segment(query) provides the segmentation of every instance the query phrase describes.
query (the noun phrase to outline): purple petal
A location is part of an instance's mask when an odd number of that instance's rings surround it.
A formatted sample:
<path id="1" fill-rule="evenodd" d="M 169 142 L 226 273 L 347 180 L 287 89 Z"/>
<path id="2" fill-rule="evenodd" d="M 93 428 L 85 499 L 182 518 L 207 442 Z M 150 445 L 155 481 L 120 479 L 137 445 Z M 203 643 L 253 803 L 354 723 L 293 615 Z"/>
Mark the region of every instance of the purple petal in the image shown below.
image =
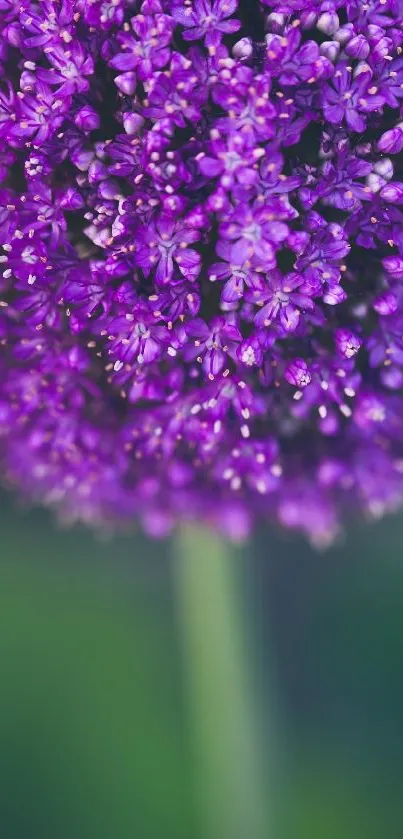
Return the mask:
<path id="1" fill-rule="evenodd" d="M 224 366 L 226 358 L 225 354 L 222 350 L 218 349 L 213 349 L 207 351 L 204 356 L 202 365 L 205 372 L 210 376 L 216 377 L 220 373 Z"/>
<path id="2" fill-rule="evenodd" d="M 223 302 L 230 303 L 235 302 L 241 298 L 243 293 L 244 287 L 244 283 L 240 277 L 233 276 L 226 283 L 223 289 L 221 298 Z"/>
<path id="3" fill-rule="evenodd" d="M 132 54 L 129 53 L 125 54 L 121 53 L 116 56 L 111 60 L 110 64 L 112 68 L 124 72 L 127 71 L 131 71 L 135 69 L 138 63 L 138 58 Z"/>
<path id="4" fill-rule="evenodd" d="M 223 170 L 224 166 L 223 162 L 215 158 L 204 155 L 198 161 L 201 172 L 207 177 L 211 177 L 213 178 L 219 176 Z"/>
<path id="5" fill-rule="evenodd" d="M 366 124 L 365 120 L 360 116 L 356 110 L 352 109 L 347 109 L 346 114 L 346 122 L 348 127 L 353 131 L 359 133 L 363 132 L 365 130 Z"/>
<path id="6" fill-rule="evenodd" d="M 223 22 L 220 22 L 217 27 L 218 30 L 227 34 L 231 34 L 236 32 L 240 29 L 241 25 L 239 20 L 235 19 Z"/>
<path id="7" fill-rule="evenodd" d="M 281 309 L 280 316 L 280 322 L 282 326 L 285 331 L 290 332 L 295 331 L 298 325 L 300 317 L 300 313 L 298 309 L 291 304 L 290 304 Z"/>
<path id="8" fill-rule="evenodd" d="M 200 254 L 192 249 L 183 249 L 177 253 L 175 258 L 181 273 L 184 277 L 192 281 L 196 279 L 200 272 L 201 266 L 201 259 Z"/>
<path id="9" fill-rule="evenodd" d="M 158 284 L 163 285 L 169 283 L 173 275 L 174 268 L 172 256 L 168 253 L 164 253 L 160 258 L 158 262 L 155 274 L 155 279 Z"/>

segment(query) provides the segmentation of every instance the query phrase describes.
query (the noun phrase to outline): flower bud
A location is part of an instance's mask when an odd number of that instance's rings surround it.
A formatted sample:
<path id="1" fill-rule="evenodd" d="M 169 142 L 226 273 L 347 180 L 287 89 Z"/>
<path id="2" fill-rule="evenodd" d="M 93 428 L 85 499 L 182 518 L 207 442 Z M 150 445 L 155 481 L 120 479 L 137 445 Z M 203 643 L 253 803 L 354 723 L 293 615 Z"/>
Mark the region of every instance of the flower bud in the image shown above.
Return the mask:
<path id="1" fill-rule="evenodd" d="M 263 356 L 262 353 L 262 349 L 258 337 L 252 336 L 249 338 L 244 340 L 241 344 L 237 352 L 237 355 L 242 364 L 248 367 L 259 366 L 261 365 Z"/>
<path id="2" fill-rule="evenodd" d="M 378 150 L 384 152 L 391 154 L 398 154 L 403 148 L 403 122 L 391 129 L 385 132 L 381 137 L 377 145 Z"/>
<path id="3" fill-rule="evenodd" d="M 373 172 L 367 176 L 366 183 L 370 190 L 374 193 L 379 192 L 382 188 L 388 182 L 378 174 Z"/>
<path id="4" fill-rule="evenodd" d="M 317 19 L 317 15 L 315 11 L 307 10 L 302 12 L 300 16 L 301 26 L 302 30 L 307 30 L 312 29 L 315 25 Z"/>
<path id="5" fill-rule="evenodd" d="M 84 206 L 84 201 L 79 191 L 71 187 L 68 187 L 65 192 L 60 202 L 60 207 L 66 210 L 71 211 L 75 210 L 80 209 Z"/>
<path id="6" fill-rule="evenodd" d="M 22 43 L 23 38 L 22 35 L 23 31 L 21 26 L 17 22 L 13 22 L 8 25 L 5 29 L 3 34 L 5 39 L 7 39 L 8 43 L 12 46 L 16 48 L 20 48 Z"/>
<path id="7" fill-rule="evenodd" d="M 294 253 L 299 254 L 303 253 L 307 246 L 309 242 L 309 234 L 305 231 L 290 231 L 287 240 L 287 245 Z"/>
<path id="8" fill-rule="evenodd" d="M 393 277 L 397 279 L 403 278 L 403 257 L 397 256 L 389 256 L 391 257 L 386 257 L 382 260 L 382 264 L 385 270 L 389 274 Z"/>
<path id="9" fill-rule="evenodd" d="M 215 192 L 210 195 L 206 202 L 206 209 L 208 212 L 219 213 L 223 211 L 228 208 L 229 204 L 229 200 L 227 195 L 224 190 L 217 189 Z"/>
<path id="10" fill-rule="evenodd" d="M 346 44 L 345 51 L 347 55 L 353 58 L 360 60 L 366 59 L 370 52 L 370 47 L 366 38 L 362 35 L 356 35 Z"/>
<path id="11" fill-rule="evenodd" d="M 393 182 L 384 186 L 380 193 L 381 198 L 388 203 L 403 205 L 403 182 Z"/>
<path id="12" fill-rule="evenodd" d="M 28 70 L 24 70 L 21 74 L 20 79 L 20 88 L 22 92 L 27 92 L 35 88 L 37 81 L 35 74 Z"/>
<path id="13" fill-rule="evenodd" d="M 335 284 L 330 286 L 326 292 L 323 296 L 323 300 L 326 304 L 331 305 L 337 305 L 343 302 L 348 298 L 346 293 L 340 284 Z"/>
<path id="14" fill-rule="evenodd" d="M 362 142 L 357 144 L 356 151 L 357 156 L 361 157 L 366 156 L 372 153 L 372 146 L 370 142 Z"/>
<path id="15" fill-rule="evenodd" d="M 333 35 L 339 30 L 340 26 L 340 22 L 338 16 L 335 12 L 324 12 L 319 18 L 317 22 L 316 27 L 322 32 L 327 35 Z"/>
<path id="16" fill-rule="evenodd" d="M 354 357 L 362 346 L 362 340 L 353 332 L 350 330 L 341 328 L 336 330 L 335 335 L 335 341 L 338 351 L 347 359 Z"/>
<path id="17" fill-rule="evenodd" d="M 187 225 L 195 229 L 202 229 L 207 223 L 207 215 L 202 205 L 197 205 L 187 214 L 186 219 Z"/>
<path id="18" fill-rule="evenodd" d="M 98 229 L 95 225 L 92 224 L 87 226 L 84 230 L 85 235 L 95 244 L 100 247 L 105 247 L 107 242 L 110 238 L 111 234 L 111 230 L 107 228 Z"/>
<path id="19" fill-rule="evenodd" d="M 161 198 L 162 204 L 165 212 L 174 216 L 183 212 L 186 206 L 186 201 L 184 197 L 179 195 L 163 195 Z"/>
<path id="20" fill-rule="evenodd" d="M 394 171 L 393 163 L 389 158 L 385 157 L 375 163 L 373 168 L 376 173 L 387 180 L 393 177 Z"/>
<path id="21" fill-rule="evenodd" d="M 342 45 L 344 45 L 353 37 L 354 33 L 354 27 L 352 23 L 349 23 L 344 26 L 340 28 L 335 32 L 334 36 L 337 41 Z"/>
<path id="22" fill-rule="evenodd" d="M 134 135 L 138 133 L 142 128 L 144 124 L 144 118 L 139 114 L 130 112 L 124 114 L 123 119 L 123 125 L 126 133 L 130 135 Z"/>
<path id="23" fill-rule="evenodd" d="M 73 149 L 71 153 L 71 159 L 74 165 L 82 172 L 87 171 L 94 157 L 94 154 L 92 150 L 86 150 L 82 148 Z"/>
<path id="24" fill-rule="evenodd" d="M 102 162 L 98 160 L 94 160 L 90 165 L 88 171 L 88 179 L 91 184 L 95 183 L 104 179 L 108 177 L 108 170 L 106 166 Z"/>
<path id="25" fill-rule="evenodd" d="M 78 111 L 75 117 L 75 124 L 81 129 L 86 132 L 89 132 L 98 128 L 99 128 L 100 122 L 99 116 L 94 109 L 87 105 Z"/>
<path id="26" fill-rule="evenodd" d="M 273 12 L 268 14 L 266 18 L 266 30 L 271 32 L 280 33 L 284 27 L 285 21 L 285 15 L 279 13 Z"/>
<path id="27" fill-rule="evenodd" d="M 373 307 L 378 314 L 382 316 L 387 316 L 392 314 L 396 312 L 398 303 L 397 299 L 394 293 L 390 291 L 385 291 L 376 298 L 373 303 Z"/>
<path id="28" fill-rule="evenodd" d="M 298 388 L 305 388 L 311 381 L 311 374 L 305 360 L 297 357 L 290 362 L 286 367 L 284 375 L 286 380 L 292 385 Z"/>
<path id="29" fill-rule="evenodd" d="M 383 385 L 391 390 L 400 390 L 403 385 L 403 371 L 399 367 L 393 366 L 388 367 L 384 367 L 381 371 L 380 377 Z"/>
<path id="30" fill-rule="evenodd" d="M 126 95 L 134 95 L 136 88 L 136 76 L 134 72 L 129 71 L 119 75 L 115 77 L 114 81 L 119 90 Z"/>
<path id="31" fill-rule="evenodd" d="M 320 46 L 320 50 L 321 54 L 329 60 L 334 62 L 338 56 L 340 51 L 340 45 L 337 41 L 333 40 L 334 41 L 327 41 L 323 42 Z"/>
<path id="32" fill-rule="evenodd" d="M 112 179 L 113 178 L 108 178 L 100 183 L 98 190 L 100 197 L 105 200 L 114 200 L 119 192 L 120 188 L 118 182 Z"/>
<path id="33" fill-rule="evenodd" d="M 245 60 L 251 57 L 253 50 L 252 39 L 245 37 L 236 42 L 232 48 L 232 53 L 234 57 L 240 59 Z"/>

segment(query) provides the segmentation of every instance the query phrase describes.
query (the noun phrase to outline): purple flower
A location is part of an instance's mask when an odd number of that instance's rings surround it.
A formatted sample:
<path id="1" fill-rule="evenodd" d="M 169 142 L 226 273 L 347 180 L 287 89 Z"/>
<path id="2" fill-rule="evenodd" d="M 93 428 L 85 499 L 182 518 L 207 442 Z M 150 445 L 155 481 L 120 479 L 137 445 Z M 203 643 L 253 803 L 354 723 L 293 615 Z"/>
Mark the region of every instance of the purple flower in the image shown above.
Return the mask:
<path id="1" fill-rule="evenodd" d="M 284 171 L 284 158 L 274 145 L 262 160 L 260 164 L 259 173 L 260 177 L 258 185 L 259 194 L 258 199 L 262 204 L 265 203 L 269 196 L 281 196 L 280 201 L 274 203 L 275 212 L 279 214 L 282 220 L 293 220 L 298 217 L 298 212 L 290 203 L 288 195 L 300 186 L 302 180 L 299 174 L 286 175 Z M 270 200 L 266 202 L 270 205 Z"/>
<path id="2" fill-rule="evenodd" d="M 172 10 L 172 15 L 176 22 L 184 28 L 183 36 L 186 41 L 195 41 L 204 38 L 207 46 L 217 46 L 223 34 L 229 34 L 238 31 L 241 25 L 240 21 L 234 18 L 227 20 L 237 11 L 237 0 L 184 0 L 180 2 L 175 1 Z"/>
<path id="3" fill-rule="evenodd" d="M 205 94 L 199 85 L 197 76 L 191 72 L 191 62 L 175 52 L 172 57 L 170 70 L 153 74 L 148 89 L 148 97 L 142 110 L 143 115 L 155 121 L 165 121 L 168 130 L 172 132 L 175 127 L 185 127 L 187 121 L 191 123 L 199 121 L 201 114 L 200 108 L 205 100 Z"/>
<path id="4" fill-rule="evenodd" d="M 272 323 L 277 321 L 285 332 L 294 332 L 299 324 L 301 312 L 314 310 L 314 304 L 312 297 L 315 293 L 315 288 L 306 283 L 304 276 L 296 273 L 287 274 L 283 276 L 279 271 L 273 271 L 268 275 L 265 289 L 261 292 L 253 292 L 250 296 L 257 305 L 261 307 L 253 320 L 258 328 L 269 327 Z"/>
<path id="5" fill-rule="evenodd" d="M 0 307 L 0 475 L 28 497 L 58 508 L 64 520 L 110 525 L 135 518 L 152 536 L 163 536 L 178 520 L 202 519 L 234 538 L 244 537 L 255 522 L 275 517 L 286 527 L 302 529 L 316 545 L 325 546 L 336 536 L 346 507 L 374 517 L 403 505 L 403 238 L 402 121 L 403 59 L 402 0 L 273 0 L 262 0 L 262 9 L 237 0 L 0 0 Z"/>
<path id="6" fill-rule="evenodd" d="M 251 441 L 239 447 L 234 447 L 229 455 L 220 458 L 217 467 L 217 477 L 225 481 L 233 492 L 242 492 L 245 488 L 261 495 L 265 495 L 277 488 L 279 478 L 281 474 L 281 467 L 276 461 L 278 452 L 275 440 L 270 439 Z"/>
<path id="7" fill-rule="evenodd" d="M 35 285 L 35 289 L 32 294 L 18 298 L 14 305 L 17 312 L 22 313 L 25 322 L 31 327 L 41 329 L 45 326 L 51 329 L 60 329 L 61 321 L 61 313 L 58 307 L 55 293 L 53 288 L 39 280 Z"/>
<path id="8" fill-rule="evenodd" d="M 117 26 L 121 26 L 124 20 L 125 8 L 125 0 L 93 0 L 89 6 L 86 2 L 83 8 L 83 13 L 86 23 L 90 26 L 95 27 L 99 30 L 103 29 L 105 31 L 109 30 Z"/>
<path id="9" fill-rule="evenodd" d="M 216 318 L 208 325 L 200 318 L 189 322 L 186 328 L 189 342 L 185 347 L 183 352 L 185 360 L 198 360 L 209 379 L 214 379 L 223 369 L 226 363 L 228 354 L 233 350 L 233 346 L 241 340 L 241 335 L 236 325 L 224 317 Z"/>
<path id="10" fill-rule="evenodd" d="M 295 27 L 290 27 L 281 37 L 270 34 L 266 36 L 267 50 L 267 65 L 270 75 L 277 77 L 281 86 L 288 87 L 294 87 L 303 82 L 310 84 L 317 82 L 321 78 L 328 78 L 333 72 L 332 66 L 328 59 L 321 55 L 318 44 L 313 41 L 306 41 L 301 47 L 301 32 Z"/>
<path id="11" fill-rule="evenodd" d="M 403 91 L 402 87 L 403 81 L 403 61 L 401 57 L 393 61 L 389 61 L 389 50 L 393 48 L 391 42 L 387 41 L 386 49 L 381 59 L 376 61 L 374 78 L 378 89 L 378 95 L 383 97 L 385 104 L 392 108 L 398 108 L 403 97 Z"/>
<path id="12" fill-rule="evenodd" d="M 271 342 L 267 335 L 262 331 L 260 331 L 255 334 L 250 335 L 247 339 L 246 337 L 239 346 L 237 352 L 237 357 L 240 363 L 249 368 L 252 367 L 262 367 L 266 352 L 271 346 Z"/>
<path id="13" fill-rule="evenodd" d="M 191 182 L 192 178 L 191 173 L 178 152 L 171 150 L 153 151 L 150 159 L 149 155 L 144 155 L 144 168 L 151 177 L 154 184 L 158 190 L 163 190 L 170 196 L 174 196 L 175 190 Z"/>
<path id="14" fill-rule="evenodd" d="M 42 143 L 50 139 L 62 125 L 69 103 L 69 98 L 60 99 L 54 96 L 49 86 L 38 82 L 36 87 L 35 94 L 24 94 L 20 97 L 17 113 L 18 118 L 11 132 L 11 137 L 15 136 L 17 139 L 32 140 L 35 147 L 40 147 Z"/>
<path id="15" fill-rule="evenodd" d="M 84 204 L 83 198 L 78 191 L 71 188 L 64 191 L 53 191 L 47 186 L 36 179 L 29 182 L 27 194 L 22 196 L 23 203 L 21 219 L 24 229 L 32 235 L 32 231 L 37 231 L 41 236 L 42 241 L 47 241 L 52 249 L 56 248 L 60 241 L 63 234 L 67 230 L 66 212 L 73 212 L 83 208 Z"/>
<path id="16" fill-rule="evenodd" d="M 36 280 L 43 277 L 48 267 L 48 258 L 45 246 L 40 240 L 21 234 L 20 231 L 16 231 L 19 235 L 14 234 L 12 242 L 3 244 L 4 255 L 1 258 L 3 270 L 3 278 L 6 275 L 13 276 L 19 281 L 25 282 L 29 285 L 34 285 Z"/>
<path id="17" fill-rule="evenodd" d="M 105 281 L 104 276 L 97 276 L 95 269 L 90 274 L 82 269 L 77 268 L 69 273 L 59 292 L 59 303 L 63 304 L 69 312 L 75 312 L 80 318 L 85 319 L 89 318 L 100 312 L 104 312 L 108 311 L 110 305 L 111 291 Z"/>
<path id="18" fill-rule="evenodd" d="M 273 268 L 275 264 L 275 250 L 288 236 L 288 226 L 283 222 L 278 220 L 273 207 L 251 207 L 244 204 L 237 207 L 229 214 L 229 218 L 220 225 L 219 232 L 222 239 L 238 243 L 238 259 L 242 253 L 245 259 L 253 259 L 254 265 L 261 270 Z"/>
<path id="19" fill-rule="evenodd" d="M 359 133 L 365 131 L 367 114 L 382 109 L 385 103 L 385 99 L 378 91 L 369 66 L 354 73 L 353 68 L 347 64 L 341 64 L 335 72 L 332 79 L 323 87 L 323 112 L 326 119 L 333 125 L 340 125 L 345 121 L 347 126 L 351 131 Z"/>
<path id="20" fill-rule="evenodd" d="M 399 15 L 399 0 L 385 0 L 372 0 L 363 6 L 358 0 L 350 0 L 349 7 L 350 18 L 359 31 L 362 28 L 366 28 L 371 24 L 382 29 L 384 29 L 394 25 L 394 15 Z"/>
<path id="21" fill-rule="evenodd" d="M 200 237 L 197 230 L 187 227 L 185 223 L 175 222 L 170 216 L 162 215 L 146 226 L 139 227 L 136 232 L 135 260 L 137 265 L 142 269 L 147 276 L 153 271 L 156 283 L 160 285 L 168 284 L 172 279 L 176 267 L 182 276 L 189 280 L 194 281 L 200 273 L 201 259 L 198 252 L 187 246 L 198 241 Z"/>
<path id="22" fill-rule="evenodd" d="M 11 84 L 9 84 L 6 91 L 4 92 L 0 89 L 0 142 L 4 136 L 8 136 L 13 126 L 15 117 L 15 112 L 17 105 L 17 100 Z"/>
<path id="23" fill-rule="evenodd" d="M 379 194 L 359 212 L 353 214 L 347 219 L 345 230 L 349 237 L 355 237 L 357 244 L 368 249 L 376 249 L 381 241 L 388 249 L 396 244 L 401 248 L 403 244 L 402 229 L 403 214 L 401 210 L 381 198 Z"/>
<path id="24" fill-rule="evenodd" d="M 197 158 L 201 172 L 208 178 L 220 178 L 220 184 L 224 189 L 229 190 L 237 183 L 249 187 L 255 183 L 258 177 L 257 162 L 265 153 L 263 148 L 251 148 L 245 142 L 241 135 L 233 134 L 226 138 L 221 138 L 220 133 L 215 129 L 210 134 L 210 144 L 206 152 L 200 152 Z"/>
<path id="25" fill-rule="evenodd" d="M 256 141 L 260 142 L 272 139 L 275 132 L 274 126 L 275 108 L 270 99 L 271 78 L 266 75 L 254 77 L 250 68 L 237 68 L 233 69 L 240 75 L 239 84 L 233 85 L 234 74 L 229 70 L 222 70 L 219 82 L 213 87 L 212 94 L 214 100 L 217 104 L 228 112 L 229 116 L 221 118 L 218 123 L 218 128 L 228 133 L 232 131 L 240 134 L 249 145 L 253 145 Z"/>
<path id="26" fill-rule="evenodd" d="M 159 358 L 171 348 L 174 356 L 177 352 L 172 350 L 170 333 L 166 327 L 159 325 L 149 307 L 139 300 L 131 311 L 112 319 L 108 325 L 108 347 L 107 351 L 112 361 L 113 374 L 121 374 L 118 381 L 122 381 L 122 377 L 127 378 L 126 374 L 133 375 L 135 366 L 151 364 Z"/>
<path id="27" fill-rule="evenodd" d="M 353 414 L 352 401 L 361 387 L 361 376 L 355 370 L 351 362 L 338 359 L 338 363 L 330 359 L 322 358 L 311 366 L 311 382 L 305 387 L 294 394 L 292 411 L 293 415 L 301 421 L 313 420 L 322 434 L 326 437 L 336 437 L 345 422 L 350 420 Z"/>
<path id="28" fill-rule="evenodd" d="M 400 312 L 396 311 L 395 313 L 387 311 L 379 313 L 383 316 L 379 323 L 379 327 L 373 333 L 367 343 L 370 366 L 377 367 L 384 365 L 389 366 L 389 363 L 393 363 L 403 367 L 403 344 L 402 331 L 403 323 Z"/>
<path id="29" fill-rule="evenodd" d="M 246 288 L 249 288 L 255 291 L 260 291 L 264 289 L 264 281 L 261 274 L 254 270 L 250 259 L 245 259 L 244 247 L 238 243 L 232 244 L 227 241 L 219 241 L 216 248 L 216 253 L 223 261 L 211 265 L 209 271 L 209 280 L 213 282 L 225 280 L 225 284 L 223 289 L 221 298 L 224 303 L 233 303 L 242 299 Z"/>
<path id="30" fill-rule="evenodd" d="M 170 46 L 174 24 L 173 18 L 163 13 L 159 2 L 154 2 L 152 12 L 148 8 L 151 4 L 146 0 L 142 5 L 140 13 L 131 19 L 131 26 L 133 35 L 125 31 L 119 33 L 117 39 L 121 50 L 110 62 L 111 66 L 118 71 L 124 72 L 136 70 L 137 78 L 144 81 L 150 78 L 154 69 L 161 69 L 168 63 L 170 56 Z"/>
<path id="31" fill-rule="evenodd" d="M 165 287 L 157 293 L 152 295 L 148 298 L 155 318 L 161 318 L 161 319 L 169 324 L 184 320 L 187 315 L 193 318 L 198 314 L 200 307 L 200 296 L 193 284 L 184 283 L 177 283 L 170 287 Z"/>
<path id="32" fill-rule="evenodd" d="M 305 184 L 299 189 L 299 196 L 306 209 L 311 208 L 318 201 L 344 211 L 349 211 L 359 208 L 362 202 L 371 200 L 373 193 L 366 180 L 372 173 L 372 164 L 368 161 L 352 156 L 346 143 L 340 145 L 334 159 L 325 161 L 319 169 L 314 170 L 310 167 L 305 173 L 306 177 Z"/>
<path id="33" fill-rule="evenodd" d="M 74 12 L 74 2 L 70 0 L 62 0 L 58 3 L 54 0 L 42 0 L 40 4 L 20 4 L 20 14 L 19 21 L 24 34 L 24 43 L 27 48 L 42 48 L 61 41 L 67 44 L 73 42 Z"/>
<path id="34" fill-rule="evenodd" d="M 74 93 L 80 93 L 84 92 L 88 89 L 89 83 L 86 77 L 92 75 L 94 71 L 94 65 L 92 57 L 86 53 L 83 47 L 78 42 L 74 42 L 66 48 L 55 46 L 50 46 L 45 49 L 46 55 L 51 66 L 49 70 L 41 69 L 37 69 L 37 77 L 40 81 L 50 85 L 57 85 L 57 92 L 59 96 L 68 96 Z"/>
<path id="35" fill-rule="evenodd" d="M 350 245 L 341 226 L 335 223 L 327 225 L 320 222 L 320 228 L 313 234 L 308 246 L 302 255 L 297 258 L 296 265 L 297 270 L 302 271 L 307 281 L 314 287 L 318 288 L 322 286 L 324 290 L 323 297 L 324 302 L 333 305 L 343 301 L 346 295 L 339 283 L 341 278 L 342 259 L 348 255 L 350 249 Z M 316 217 L 313 222 L 316 224 Z"/>

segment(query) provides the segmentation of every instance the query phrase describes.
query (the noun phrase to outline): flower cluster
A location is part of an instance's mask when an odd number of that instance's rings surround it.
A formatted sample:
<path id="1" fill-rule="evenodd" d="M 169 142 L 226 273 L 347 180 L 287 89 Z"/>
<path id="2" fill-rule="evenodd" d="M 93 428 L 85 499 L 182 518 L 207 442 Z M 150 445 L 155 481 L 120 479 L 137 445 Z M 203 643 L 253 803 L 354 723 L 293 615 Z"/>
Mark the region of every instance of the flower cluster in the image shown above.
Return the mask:
<path id="1" fill-rule="evenodd" d="M 18 0 L 0 0 L 0 458 L 3 480 L 28 496 L 58 508 L 64 517 L 95 523 L 137 520 L 153 535 L 163 534 L 180 518 L 201 518 L 235 537 L 243 537 L 253 522 L 273 516 L 287 527 L 303 529 L 316 544 L 328 544 L 351 508 L 377 517 L 403 502 L 403 0 Z"/>

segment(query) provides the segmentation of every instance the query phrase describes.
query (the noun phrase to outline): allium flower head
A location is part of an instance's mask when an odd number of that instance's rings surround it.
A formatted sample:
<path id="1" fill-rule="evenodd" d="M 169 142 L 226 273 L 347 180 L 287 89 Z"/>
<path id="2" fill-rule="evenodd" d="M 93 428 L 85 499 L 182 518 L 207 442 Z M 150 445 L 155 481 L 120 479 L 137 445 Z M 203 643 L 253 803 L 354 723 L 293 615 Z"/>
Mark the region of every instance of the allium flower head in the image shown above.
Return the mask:
<path id="1" fill-rule="evenodd" d="M 140 520 L 149 532 L 159 536 L 179 520 L 200 518 L 238 538 L 257 521 L 275 517 L 286 527 L 303 529 L 316 544 L 328 544 L 351 510 L 378 516 L 403 504 L 403 7 L 400 0 L 177 0 L 0 0 L 0 465 L 4 483 L 55 508 L 67 519 L 80 519 L 95 525 Z"/>

